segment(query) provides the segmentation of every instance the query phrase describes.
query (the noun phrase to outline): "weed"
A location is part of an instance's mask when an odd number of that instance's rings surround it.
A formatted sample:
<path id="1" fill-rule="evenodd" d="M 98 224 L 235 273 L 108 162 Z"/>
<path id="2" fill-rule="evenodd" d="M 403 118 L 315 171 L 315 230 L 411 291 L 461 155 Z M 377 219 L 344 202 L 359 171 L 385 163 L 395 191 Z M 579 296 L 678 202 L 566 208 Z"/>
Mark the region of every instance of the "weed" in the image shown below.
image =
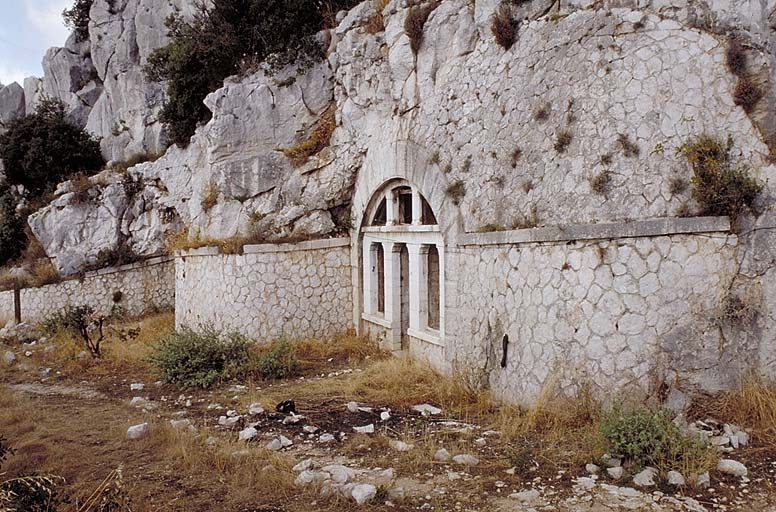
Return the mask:
<path id="1" fill-rule="evenodd" d="M 590 178 L 590 184 L 592 191 L 600 195 L 605 195 L 608 191 L 612 180 L 612 176 L 610 172 L 605 170 Z"/>
<path id="2" fill-rule="evenodd" d="M 467 156 L 464 161 L 462 165 L 461 170 L 462 173 L 466 173 L 470 171 L 472 162 L 472 158 L 471 156 Z"/>
<path id="3" fill-rule="evenodd" d="M 730 38 L 726 51 L 726 64 L 729 71 L 735 76 L 740 77 L 746 74 L 748 67 L 748 61 L 746 53 L 741 41 L 739 38 Z"/>
<path id="4" fill-rule="evenodd" d="M 512 152 L 511 157 L 511 164 L 512 168 L 516 168 L 517 164 L 521 157 L 523 153 L 522 149 L 520 147 L 516 147 Z"/>
<path id="5" fill-rule="evenodd" d="M 538 121 L 544 121 L 548 119 L 550 114 L 551 108 L 551 103 L 545 103 L 535 110 L 534 115 L 534 119 Z"/>
<path id="6" fill-rule="evenodd" d="M 688 202 L 683 202 L 677 209 L 675 213 L 677 217 L 685 218 L 693 216 L 692 210 Z"/>
<path id="7" fill-rule="evenodd" d="M 536 207 L 537 206 L 533 206 L 530 211 L 528 215 L 522 216 L 517 219 L 513 222 L 512 229 L 528 229 L 537 227 L 539 223 L 538 218 L 538 211 Z"/>
<path id="8" fill-rule="evenodd" d="M 607 153 L 600 156 L 600 163 L 605 166 L 607 166 L 611 164 L 613 158 L 611 153 Z"/>
<path id="9" fill-rule="evenodd" d="M 410 46 L 414 54 L 417 54 L 422 44 L 425 24 L 431 14 L 439 5 L 439 1 L 435 0 L 425 5 L 417 5 L 411 8 L 405 20 L 404 30 L 410 40 Z"/>
<path id="10" fill-rule="evenodd" d="M 640 149 L 638 145 L 630 140 L 628 136 L 624 134 L 619 134 L 617 139 L 617 143 L 618 143 L 624 155 L 625 156 L 630 158 L 633 157 L 638 157 L 640 154 Z"/>
<path id="11" fill-rule="evenodd" d="M 288 148 L 282 149 L 283 154 L 290 159 L 293 165 L 298 167 L 305 164 L 311 156 L 318 154 L 319 152 L 330 145 L 332 135 L 336 127 L 336 107 L 332 104 L 322 113 L 314 129 L 306 140 Z"/>
<path id="12" fill-rule="evenodd" d="M 686 191 L 688 186 L 688 182 L 684 179 L 680 177 L 676 176 L 671 178 L 669 182 L 669 192 L 673 195 L 677 195 L 681 194 Z"/>
<path id="13" fill-rule="evenodd" d="M 533 181 L 529 179 L 526 179 L 522 184 L 521 188 L 526 194 L 530 193 L 533 190 L 534 186 Z"/>
<path id="14" fill-rule="evenodd" d="M 557 134 L 555 142 L 553 147 L 557 153 L 562 154 L 566 152 L 573 139 L 573 135 L 567 130 L 562 130 Z"/>
<path id="15" fill-rule="evenodd" d="M 507 51 L 513 46 L 517 39 L 519 23 L 512 13 L 509 5 L 505 3 L 501 3 L 500 7 L 493 16 L 491 22 L 491 29 L 497 43 Z"/>
<path id="16" fill-rule="evenodd" d="M 491 223 L 482 226 L 476 230 L 479 233 L 485 233 L 499 231 L 505 231 L 506 227 L 502 225 L 498 224 Z"/>
<path id="17" fill-rule="evenodd" d="M 208 211 L 216 205 L 218 201 L 219 193 L 218 185 L 213 181 L 209 181 L 205 186 L 202 192 L 200 203 L 201 208 L 206 212 Z"/>
<path id="18" fill-rule="evenodd" d="M 465 185 L 463 181 L 459 179 L 450 184 L 447 188 L 446 191 L 447 196 L 451 198 L 451 199 L 455 205 L 459 205 L 461 201 L 464 197 L 466 193 L 465 189 Z"/>
<path id="19" fill-rule="evenodd" d="M 446 164 L 442 170 L 442 172 L 445 174 L 450 174 L 448 173 L 452 172 L 452 166 L 449 162 L 448 164 Z"/>
<path id="20" fill-rule="evenodd" d="M 727 215 L 734 219 L 745 209 L 751 207 L 763 188 L 744 168 L 734 168 L 731 163 L 729 153 L 732 146 L 732 139 L 726 145 L 718 139 L 707 135 L 703 135 L 681 146 L 678 151 L 683 155 L 693 169 L 692 186 L 692 195 L 700 207 L 700 215 Z"/>
<path id="21" fill-rule="evenodd" d="M 741 106 L 746 113 L 751 114 L 764 96 L 764 92 L 759 84 L 757 84 L 751 76 L 740 76 L 737 83 L 733 95 L 735 105 Z"/>
<path id="22" fill-rule="evenodd" d="M 429 159 L 429 164 L 435 165 L 439 163 L 440 161 L 440 155 L 439 151 L 434 151 L 431 155 Z"/>

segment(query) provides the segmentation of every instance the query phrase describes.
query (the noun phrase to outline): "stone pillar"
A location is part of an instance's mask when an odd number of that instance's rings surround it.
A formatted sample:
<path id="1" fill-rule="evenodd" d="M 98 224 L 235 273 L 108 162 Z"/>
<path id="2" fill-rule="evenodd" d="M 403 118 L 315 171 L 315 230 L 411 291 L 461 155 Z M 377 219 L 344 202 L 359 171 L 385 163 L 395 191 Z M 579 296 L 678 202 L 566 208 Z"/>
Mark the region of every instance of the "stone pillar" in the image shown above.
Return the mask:
<path id="1" fill-rule="evenodd" d="M 438 254 L 439 264 L 439 326 L 440 340 L 441 342 L 445 331 L 445 286 L 446 282 L 445 265 L 445 252 L 443 243 L 436 244 Z"/>
<path id="2" fill-rule="evenodd" d="M 371 240 L 365 237 L 363 241 L 363 296 L 364 312 L 371 315 L 377 313 L 377 297 L 376 295 L 378 287 L 377 282 L 377 251 Z"/>
<path id="3" fill-rule="evenodd" d="M 388 348 L 392 350 L 401 350 L 401 265 L 400 258 L 402 245 L 397 243 L 389 242 L 382 242 L 385 260 L 384 267 L 385 318 L 390 324 L 387 338 Z"/>
<path id="4" fill-rule="evenodd" d="M 416 187 L 412 187 L 412 225 L 418 226 L 422 224 L 422 213 L 423 215 L 422 199 L 420 194 Z"/>
<path id="5" fill-rule="evenodd" d="M 424 284 L 423 261 L 422 246 L 418 244 L 407 244 L 409 259 L 409 287 L 410 329 L 417 330 L 423 330 L 423 325 L 424 317 L 422 313 L 427 307 L 427 301 L 422 292 L 425 289 Z"/>
<path id="6" fill-rule="evenodd" d="M 396 225 L 397 221 L 398 213 L 398 201 L 395 195 L 393 190 L 388 190 L 385 195 L 386 201 L 386 226 L 391 226 Z M 384 254 L 388 254 L 387 252 Z"/>

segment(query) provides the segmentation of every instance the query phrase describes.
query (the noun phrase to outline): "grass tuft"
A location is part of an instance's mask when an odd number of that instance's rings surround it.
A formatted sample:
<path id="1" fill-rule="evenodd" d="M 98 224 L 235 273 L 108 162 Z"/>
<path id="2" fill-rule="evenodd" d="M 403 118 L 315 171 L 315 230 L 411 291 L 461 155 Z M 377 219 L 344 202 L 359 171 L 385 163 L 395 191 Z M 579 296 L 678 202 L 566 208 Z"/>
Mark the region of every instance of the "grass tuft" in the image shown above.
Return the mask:
<path id="1" fill-rule="evenodd" d="M 331 105 L 322 113 L 315 127 L 307 139 L 295 145 L 288 148 L 282 149 L 283 154 L 290 159 L 293 165 L 297 167 L 304 165 L 310 157 L 315 155 L 331 144 L 331 137 L 336 127 L 336 109 L 335 105 Z"/>
<path id="2" fill-rule="evenodd" d="M 493 16 L 491 23 L 491 29 L 497 43 L 506 50 L 509 50 L 517 40 L 519 24 L 518 20 L 514 17 L 508 4 L 502 2 L 499 8 Z"/>

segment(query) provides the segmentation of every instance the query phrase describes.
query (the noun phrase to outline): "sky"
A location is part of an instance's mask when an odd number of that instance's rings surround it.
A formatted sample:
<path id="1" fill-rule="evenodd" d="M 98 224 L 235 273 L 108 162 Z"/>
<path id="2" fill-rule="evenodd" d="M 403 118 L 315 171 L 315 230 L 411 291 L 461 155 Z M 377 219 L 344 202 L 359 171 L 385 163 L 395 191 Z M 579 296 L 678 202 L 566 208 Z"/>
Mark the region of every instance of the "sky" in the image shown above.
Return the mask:
<path id="1" fill-rule="evenodd" d="M 75 0 L 0 0 L 0 83 L 6 85 L 15 81 L 22 85 L 24 77 L 32 75 L 42 77 L 41 62 L 46 50 L 53 46 L 63 46 L 70 31 L 63 25 L 61 12 L 73 4 Z"/>

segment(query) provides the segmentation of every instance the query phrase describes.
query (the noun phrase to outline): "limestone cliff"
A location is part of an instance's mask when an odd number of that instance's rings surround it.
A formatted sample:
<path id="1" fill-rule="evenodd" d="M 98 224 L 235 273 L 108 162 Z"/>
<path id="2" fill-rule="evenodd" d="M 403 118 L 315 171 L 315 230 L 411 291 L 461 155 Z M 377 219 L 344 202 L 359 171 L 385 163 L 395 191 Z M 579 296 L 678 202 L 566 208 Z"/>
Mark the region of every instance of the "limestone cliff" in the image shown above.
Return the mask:
<path id="1" fill-rule="evenodd" d="M 29 218 L 33 231 L 62 273 L 70 273 L 123 243 L 140 256 L 158 253 L 166 236 L 185 227 L 191 237 L 222 239 L 259 232 L 269 240 L 292 237 L 325 236 L 349 227 L 348 208 L 356 175 L 385 166 L 422 166 L 425 170 L 424 194 L 442 196 L 455 216 L 440 223 L 456 223 L 467 232 L 487 226 L 514 227 L 669 217 L 693 204 L 688 192 L 671 185 L 691 175 L 677 150 L 689 139 L 704 132 L 733 140 L 734 158 L 766 185 L 759 207 L 768 208 L 776 191 L 776 172 L 767 142 L 773 134 L 776 69 L 776 0 L 718 1 L 664 0 L 532 0 L 512 9 L 520 23 L 517 42 L 507 51 L 496 43 L 490 25 L 499 0 L 443 0 L 427 19 L 417 55 L 404 28 L 408 1 L 394 0 L 379 14 L 370 0 L 339 16 L 339 25 L 331 31 L 327 60 L 300 76 L 289 70 L 270 78 L 261 71 L 245 77 L 233 77 L 205 100 L 213 120 L 198 129 L 187 149 L 171 148 L 157 162 L 141 164 L 120 176 L 107 172 L 93 178 L 89 201 L 83 201 L 65 184 L 54 202 Z M 91 131 L 103 138 L 103 148 L 112 159 L 161 147 L 164 135 L 154 117 L 162 100 L 161 85 L 145 83 L 139 67 L 152 48 L 163 43 L 160 13 L 185 8 L 182 1 L 123 0 L 111 15 L 107 0 L 95 0 L 88 49 L 71 42 L 65 51 L 49 52 L 47 77 L 37 89 L 58 91 Z M 734 99 L 737 78 L 726 67 L 726 51 L 732 36 L 741 40 L 749 61 L 747 72 L 765 92 L 756 107 L 747 112 Z M 282 150 L 309 140 L 333 107 L 336 124 L 329 146 L 305 163 L 290 159 Z M 2 92 L 0 100 L 21 106 L 17 91 Z M 605 189 L 594 184 L 601 174 L 607 178 Z"/>

